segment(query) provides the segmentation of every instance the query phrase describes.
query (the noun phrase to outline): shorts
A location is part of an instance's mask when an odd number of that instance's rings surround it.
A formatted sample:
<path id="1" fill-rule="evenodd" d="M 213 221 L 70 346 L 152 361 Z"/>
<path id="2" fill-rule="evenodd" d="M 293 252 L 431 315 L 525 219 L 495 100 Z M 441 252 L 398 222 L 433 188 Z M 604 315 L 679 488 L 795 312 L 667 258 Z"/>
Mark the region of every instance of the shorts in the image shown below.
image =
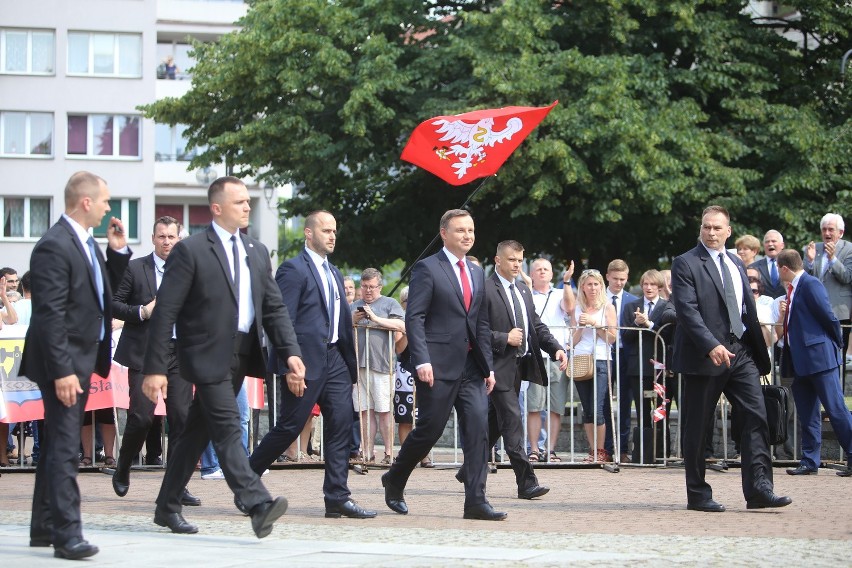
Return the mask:
<path id="1" fill-rule="evenodd" d="M 115 424 L 115 414 L 112 408 L 104 408 L 102 409 L 98 409 L 94 411 L 95 417 L 95 421 L 100 424 Z M 84 417 L 83 425 L 87 426 L 92 424 L 92 411 L 86 411 Z"/>
<path id="2" fill-rule="evenodd" d="M 393 394 L 393 390 L 389 373 L 359 368 L 359 379 L 356 389 L 353 389 L 353 405 L 356 410 L 374 410 L 377 412 L 390 412 Z M 369 398 L 367 385 L 369 380 Z M 359 390 L 360 392 L 360 406 L 359 403 Z"/>
<path id="3" fill-rule="evenodd" d="M 559 370 L 559 363 L 548 359 L 546 363 L 549 372 L 550 412 L 556 413 L 562 415 L 568 400 L 568 390 L 570 387 L 570 381 L 563 371 Z M 527 412 L 538 412 L 543 411 L 546 407 L 546 393 L 545 388 L 541 385 L 530 382 L 527 392 Z"/>

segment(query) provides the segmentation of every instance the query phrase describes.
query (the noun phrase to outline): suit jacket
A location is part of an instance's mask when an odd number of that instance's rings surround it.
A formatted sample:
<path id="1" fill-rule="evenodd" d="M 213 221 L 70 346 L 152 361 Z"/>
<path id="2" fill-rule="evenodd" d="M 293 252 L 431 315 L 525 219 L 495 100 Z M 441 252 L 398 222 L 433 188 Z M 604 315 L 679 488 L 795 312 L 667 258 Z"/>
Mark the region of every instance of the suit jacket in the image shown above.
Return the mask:
<path id="1" fill-rule="evenodd" d="M 824 242 L 816 243 L 816 255 L 813 265 L 808 267 L 806 261 L 805 268 L 807 273 L 817 278 L 825 286 L 832 310 L 839 320 L 848 320 L 852 311 L 852 243 L 842 239 L 837 242 L 835 252 L 835 260 L 829 269 L 823 274 L 824 252 Z M 802 257 L 806 259 L 804 251 Z"/>
<path id="2" fill-rule="evenodd" d="M 231 270 L 224 246 L 211 225 L 207 230 L 180 241 L 171 251 L 157 296 L 157 304 L 149 323 L 148 342 L 143 367 L 144 374 L 168 374 L 168 343 L 172 335 L 172 327 L 176 325 L 178 362 L 183 378 L 193 383 L 208 383 L 222 381 L 230 372 L 238 323 L 238 295 L 232 281 Z M 251 282 L 251 293 L 255 311 L 253 327 L 259 339 L 264 331 L 280 357 L 301 356 L 289 315 L 272 276 L 268 250 L 263 244 L 241 233 L 240 237 L 246 250 Z M 266 357 L 258 339 L 251 345 L 247 372 L 249 376 L 263 377 L 266 369 Z"/>
<path id="3" fill-rule="evenodd" d="M 113 298 L 112 306 L 114 317 L 125 322 L 120 339 L 113 357 L 115 361 L 126 367 L 137 370 L 142 369 L 147 342 L 147 332 L 150 320 L 141 320 L 140 315 L 140 306 L 149 304 L 156 296 L 157 292 L 154 253 L 131 260 Z"/>
<path id="4" fill-rule="evenodd" d="M 660 336 L 668 347 L 671 343 L 676 314 L 673 304 L 659 296 L 649 316 L 654 325 L 651 330 L 644 332 L 628 329 L 622 330 L 622 339 L 625 351 L 628 355 L 626 371 L 629 376 L 640 376 L 639 346 L 641 334 L 642 355 L 644 369 L 643 376 L 648 377 L 654 377 L 654 369 L 651 360 L 654 356 L 654 351 L 656 339 L 656 332 L 660 331 Z M 635 313 L 637 309 L 644 312 L 645 301 L 644 297 L 625 304 L 620 325 L 624 327 L 637 327 L 635 321 Z M 664 355 L 659 344 L 657 344 L 657 360 L 661 361 Z"/>
<path id="5" fill-rule="evenodd" d="M 626 305 L 639 299 L 638 297 L 632 294 L 625 289 L 622 293 L 620 305 L 622 309 L 620 318 L 618 312 L 616 313 L 618 325 L 622 325 L 620 320 L 624 317 Z M 620 346 L 622 349 L 622 354 L 621 358 L 625 360 L 629 357 L 629 352 L 630 346 L 624 343 L 623 338 L 623 334 L 621 334 L 621 341 Z M 608 303 L 612 304 L 611 298 L 607 298 Z M 614 349 L 615 344 L 613 344 Z"/>
<path id="6" fill-rule="evenodd" d="M 514 319 L 514 304 L 508 296 L 499 277 L 495 271 L 485 282 L 485 289 L 491 332 L 491 349 L 496 382 L 495 389 L 506 391 L 514 389 L 521 384 L 515 385 L 517 371 L 517 353 L 519 348 L 508 344 L 508 333 L 516 327 Z M 543 385 L 548 385 L 547 371 L 540 353 L 543 348 L 554 361 L 556 353 L 563 348 L 559 341 L 550 333 L 549 329 L 540 319 L 535 310 L 530 289 L 522 282 L 515 282 L 516 288 L 522 299 L 528 322 L 529 328 L 526 332 L 529 343 L 528 348 L 530 364 L 526 365 L 523 379 Z"/>
<path id="7" fill-rule="evenodd" d="M 677 320 L 675 334 L 672 367 L 675 372 L 708 376 L 722 375 L 727 367 L 714 365 L 709 357 L 709 352 L 718 345 L 727 345 L 731 327 L 725 301 L 724 290 L 718 268 L 704 245 L 699 243 L 695 248 L 675 258 L 672 265 L 672 288 Z M 738 257 L 725 251 L 726 256 L 733 261 L 739 272 L 743 288 L 742 295 L 745 308 L 741 318 L 746 328 L 742 340 L 750 349 L 752 357 L 761 375 L 769 374 L 770 361 L 757 317 L 756 307 L 742 262 Z"/>
<path id="8" fill-rule="evenodd" d="M 465 310 L 462 292 L 453 267 L 443 250 L 416 263 L 412 269 L 409 294 L 405 320 L 409 344 L 409 367 L 413 374 L 416 366 L 431 363 L 435 380 L 455 381 L 461 378 L 464 369 L 467 353 L 471 352 L 484 377 L 489 376 L 492 370 L 491 335 L 485 296 L 484 274 L 481 268 L 465 261 L 466 268 L 472 279 L 472 297 L 469 311 Z"/>
<path id="9" fill-rule="evenodd" d="M 25 341 L 20 372 L 41 385 L 75 373 L 81 380 L 90 378 L 93 371 L 106 378 L 111 366 L 112 282 L 118 280 L 126 268 L 130 255 L 117 253 L 108 248 L 106 263 L 98 246 L 95 251 L 103 279 L 103 311 L 97 295 L 94 273 L 85 249 L 71 226 L 63 217 L 49 229 L 34 247 L 30 263 L 32 274 L 32 315 Z"/>
<path id="10" fill-rule="evenodd" d="M 764 294 L 773 298 L 777 298 L 786 295 L 786 291 L 783 283 L 781 282 L 779 273 L 779 280 L 777 285 L 773 286 L 769 270 L 769 257 L 765 257 L 750 264 L 748 268 L 756 269 L 759 273 L 764 287 Z"/>
<path id="11" fill-rule="evenodd" d="M 806 376 L 837 368 L 843 364 L 842 353 L 842 337 L 839 321 L 831 309 L 828 295 L 823 285 L 814 277 L 806 273 L 802 273 L 797 284 L 789 316 L 786 340 L 782 355 L 782 376 Z"/>
<path id="12" fill-rule="evenodd" d="M 282 263 L 276 273 L 275 279 L 286 306 L 293 320 L 297 339 L 306 368 L 306 381 L 316 380 L 325 373 L 327 362 L 329 318 L 321 277 L 307 250 L 303 249 L 299 255 Z M 334 277 L 340 297 L 340 312 L 338 320 L 338 347 L 349 370 L 352 382 L 357 382 L 357 364 L 354 345 L 352 316 L 343 293 L 344 288 L 342 275 L 338 269 L 329 263 L 329 267 Z M 284 362 L 272 360 L 269 368 L 273 373 L 284 374 L 286 366 Z"/>

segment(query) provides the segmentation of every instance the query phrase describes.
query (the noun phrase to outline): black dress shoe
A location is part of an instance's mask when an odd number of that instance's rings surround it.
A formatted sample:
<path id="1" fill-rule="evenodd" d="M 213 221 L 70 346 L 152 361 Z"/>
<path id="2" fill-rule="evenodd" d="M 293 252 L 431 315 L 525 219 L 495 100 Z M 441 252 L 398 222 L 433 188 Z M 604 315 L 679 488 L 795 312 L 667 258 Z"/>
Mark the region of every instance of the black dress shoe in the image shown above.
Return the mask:
<path id="1" fill-rule="evenodd" d="M 381 481 L 385 491 L 385 501 L 388 507 L 395 512 L 404 515 L 408 513 L 408 508 L 403 495 L 403 490 L 395 487 L 388 479 L 389 472 L 381 476 Z"/>
<path id="2" fill-rule="evenodd" d="M 246 516 L 250 516 L 250 512 L 249 508 L 245 506 L 245 505 L 239 498 L 235 493 L 234 498 L 234 503 L 236 507 L 242 514 Z"/>
<path id="3" fill-rule="evenodd" d="M 268 536 L 271 533 L 274 522 L 279 518 L 285 514 L 288 506 L 287 500 L 283 497 L 278 497 L 271 501 L 265 502 L 254 507 L 251 512 L 251 517 L 252 527 L 258 539 Z"/>
<path id="4" fill-rule="evenodd" d="M 168 527 L 173 533 L 182 534 L 194 534 L 198 532 L 197 526 L 191 524 L 186 521 L 180 513 L 175 513 L 163 512 L 158 509 L 155 512 L 154 520 L 155 524 L 164 527 Z"/>
<path id="5" fill-rule="evenodd" d="M 115 492 L 119 497 L 123 497 L 128 493 L 129 487 L 129 469 L 125 469 L 118 465 L 112 477 L 112 485 Z"/>
<path id="6" fill-rule="evenodd" d="M 183 493 L 182 493 L 180 501 L 182 506 L 201 506 L 201 499 L 191 494 L 187 487 L 185 488 Z"/>
<path id="7" fill-rule="evenodd" d="M 78 538 L 75 538 L 61 546 L 54 547 L 54 557 L 75 560 L 90 557 L 98 553 L 99 551 L 98 547 Z"/>
<path id="8" fill-rule="evenodd" d="M 377 516 L 377 511 L 363 509 L 352 500 L 350 499 L 342 503 L 336 504 L 326 504 L 325 518 L 339 518 L 342 516 L 360 519 L 373 518 Z"/>
<path id="9" fill-rule="evenodd" d="M 465 508 L 463 518 L 466 519 L 500 521 L 506 519 L 508 513 L 504 512 L 495 511 L 490 504 L 486 503 L 481 504 Z"/>
<path id="10" fill-rule="evenodd" d="M 549 492 L 549 489 L 550 488 L 538 485 L 522 490 L 519 489 L 518 494 L 518 498 L 523 499 L 533 499 L 544 495 Z"/>
<path id="11" fill-rule="evenodd" d="M 852 477 L 852 467 L 848 467 L 844 470 L 836 471 L 836 475 L 840 476 L 841 477 Z"/>
<path id="12" fill-rule="evenodd" d="M 458 482 L 463 484 L 465 482 L 464 471 L 463 467 L 459 469 L 455 475 L 455 478 Z"/>
<path id="13" fill-rule="evenodd" d="M 776 495 L 771 490 L 766 492 L 759 493 L 747 501 L 747 509 L 777 508 L 786 506 L 792 503 L 792 498 L 785 496 L 780 496 Z"/>
<path id="14" fill-rule="evenodd" d="M 806 466 L 802 464 L 795 468 L 786 469 L 786 473 L 790 475 L 814 475 L 818 474 L 818 468 L 813 468 Z"/>
<path id="15" fill-rule="evenodd" d="M 687 509 L 689 510 L 707 512 L 723 512 L 727 509 L 723 505 L 717 502 L 712 499 L 707 499 L 707 500 L 694 503 L 687 503 Z"/>

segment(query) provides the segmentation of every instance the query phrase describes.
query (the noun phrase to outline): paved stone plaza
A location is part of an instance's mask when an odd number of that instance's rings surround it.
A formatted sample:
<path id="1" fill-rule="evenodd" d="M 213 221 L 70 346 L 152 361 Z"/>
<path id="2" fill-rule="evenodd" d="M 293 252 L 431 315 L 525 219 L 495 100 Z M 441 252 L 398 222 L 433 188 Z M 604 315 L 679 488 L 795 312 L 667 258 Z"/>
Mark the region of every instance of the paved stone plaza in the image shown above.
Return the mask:
<path id="1" fill-rule="evenodd" d="M 94 472 L 80 474 L 85 536 L 102 550 L 88 562 L 106 567 L 202 566 L 206 568 L 236 567 L 264 561 L 284 566 L 479 566 L 540 565 L 652 566 L 662 562 L 687 565 L 762 566 L 848 566 L 852 561 L 852 479 L 836 477 L 833 470 L 823 468 L 817 476 L 792 477 L 775 468 L 776 492 L 792 496 L 794 504 L 779 510 L 747 511 L 741 494 L 739 469 L 707 473 L 717 499 L 729 508 L 722 514 L 687 512 L 682 469 L 622 467 L 618 474 L 597 468 L 537 467 L 540 481 L 552 490 L 538 501 L 518 501 L 512 471 L 502 468 L 488 479 L 488 496 L 495 508 L 509 512 L 506 522 L 462 520 L 463 490 L 454 478 L 455 468 L 415 469 L 406 496 L 411 512 L 407 517 L 394 514 L 384 505 L 379 470 L 349 477 L 354 498 L 365 507 L 378 509 L 380 515 L 374 520 L 325 519 L 321 489 L 323 472 L 319 468 L 290 467 L 273 470 L 262 479 L 273 494 L 287 496 L 291 507 L 267 539 L 254 539 L 249 520 L 236 511 L 226 482 L 193 480 L 189 488 L 204 501 L 201 508 L 184 508 L 186 518 L 200 527 L 198 535 L 174 535 L 152 523 L 154 499 L 163 475 L 161 470 L 133 471 L 130 492 L 124 499 L 114 496 L 108 475 Z M 26 545 L 33 474 L 4 472 L 0 481 L 0 567 L 58 566 L 50 549 L 31 549 Z"/>

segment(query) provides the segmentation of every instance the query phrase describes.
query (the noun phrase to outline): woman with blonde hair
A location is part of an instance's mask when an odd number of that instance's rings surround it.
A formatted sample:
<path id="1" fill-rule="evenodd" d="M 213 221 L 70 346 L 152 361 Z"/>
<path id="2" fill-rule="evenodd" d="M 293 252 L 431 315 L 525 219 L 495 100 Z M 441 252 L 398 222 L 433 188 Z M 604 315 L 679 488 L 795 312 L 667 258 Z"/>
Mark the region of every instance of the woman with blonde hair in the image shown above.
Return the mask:
<path id="1" fill-rule="evenodd" d="M 760 251 L 760 242 L 754 235 L 747 234 L 736 239 L 735 244 L 737 254 L 743 262 L 746 268 L 753 263 Z"/>
<path id="2" fill-rule="evenodd" d="M 590 448 L 589 456 L 583 461 L 611 461 L 611 455 L 604 449 L 605 431 L 604 400 L 609 394 L 609 381 L 611 344 L 616 340 L 616 314 L 614 306 L 606 301 L 604 278 L 598 270 L 584 270 L 579 278 L 577 302 L 574 315 L 574 321 L 578 327 L 573 333 L 573 355 L 594 354 L 595 370 L 594 377 L 589 380 L 575 382 L 583 410 L 583 422 Z"/>

